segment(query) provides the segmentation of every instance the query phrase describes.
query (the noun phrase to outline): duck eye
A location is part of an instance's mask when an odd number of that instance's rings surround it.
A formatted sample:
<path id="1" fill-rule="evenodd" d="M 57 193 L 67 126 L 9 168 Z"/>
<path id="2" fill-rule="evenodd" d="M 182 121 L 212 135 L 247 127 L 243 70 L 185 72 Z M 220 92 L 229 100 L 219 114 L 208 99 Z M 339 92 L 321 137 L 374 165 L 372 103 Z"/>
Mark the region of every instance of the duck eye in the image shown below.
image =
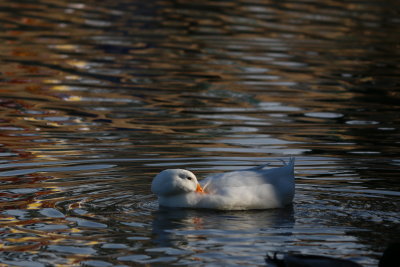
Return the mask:
<path id="1" fill-rule="evenodd" d="M 188 177 L 187 174 L 182 174 L 184 173 L 180 174 L 178 176 L 180 177 L 178 178 L 185 179 L 191 180 L 192 179 L 189 175 Z"/>

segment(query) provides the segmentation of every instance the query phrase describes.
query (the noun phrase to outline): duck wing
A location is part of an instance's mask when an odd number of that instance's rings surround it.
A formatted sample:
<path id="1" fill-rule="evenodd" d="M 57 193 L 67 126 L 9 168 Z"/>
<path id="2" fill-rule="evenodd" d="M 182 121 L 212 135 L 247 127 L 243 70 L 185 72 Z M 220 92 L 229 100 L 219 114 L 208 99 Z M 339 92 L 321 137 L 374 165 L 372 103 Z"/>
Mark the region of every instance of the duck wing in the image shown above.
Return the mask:
<path id="1" fill-rule="evenodd" d="M 275 185 L 283 182 L 290 183 L 294 183 L 294 158 L 291 158 L 287 164 L 283 160 L 284 166 L 276 168 L 263 169 L 270 164 L 261 165 L 253 168 L 235 171 L 212 175 L 207 177 L 200 182 L 203 187 L 206 191 L 217 191 L 220 189 L 230 187 L 244 187 L 255 186 L 265 184 L 270 184 Z"/>

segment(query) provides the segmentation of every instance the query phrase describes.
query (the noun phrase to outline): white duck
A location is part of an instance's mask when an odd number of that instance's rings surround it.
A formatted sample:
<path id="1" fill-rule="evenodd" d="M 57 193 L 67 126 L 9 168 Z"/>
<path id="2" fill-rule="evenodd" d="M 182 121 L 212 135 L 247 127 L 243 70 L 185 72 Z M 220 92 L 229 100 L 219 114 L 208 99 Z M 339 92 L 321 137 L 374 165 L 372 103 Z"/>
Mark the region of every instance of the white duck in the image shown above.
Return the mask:
<path id="1" fill-rule="evenodd" d="M 294 158 L 290 158 L 288 163 L 283 162 L 285 166 L 276 168 L 264 169 L 268 164 L 262 165 L 257 167 L 208 176 L 199 183 L 196 177 L 192 172 L 182 169 L 168 169 L 161 172 L 153 179 L 151 189 L 158 197 L 159 205 L 169 207 L 196 208 L 203 208 L 223 210 L 239 210 L 260 209 L 281 208 L 291 203 L 293 199 L 295 190 L 294 175 Z"/>

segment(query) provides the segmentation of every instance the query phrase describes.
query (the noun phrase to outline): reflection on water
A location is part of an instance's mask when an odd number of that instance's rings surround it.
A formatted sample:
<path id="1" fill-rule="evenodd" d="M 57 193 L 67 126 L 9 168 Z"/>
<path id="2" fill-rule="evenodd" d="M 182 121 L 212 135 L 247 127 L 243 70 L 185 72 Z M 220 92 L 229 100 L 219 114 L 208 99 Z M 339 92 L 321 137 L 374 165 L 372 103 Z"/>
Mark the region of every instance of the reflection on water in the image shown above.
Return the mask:
<path id="1" fill-rule="evenodd" d="M 104 266 L 160 263 L 209 265 L 261 265 L 266 251 L 293 251 L 353 258 L 366 266 L 373 266 L 388 242 L 399 237 L 399 111 L 399 12 L 397 2 L 369 0 L 361 2 L 336 0 L 283 2 L 275 1 L 204 1 L 199 3 L 183 0 L 152 1 L 144 3 L 120 0 L 106 1 L 23 0 L 0 2 L 0 208 L 0 263 L 21 266 L 71 265 Z M 186 167 L 203 178 L 206 174 L 249 167 L 268 161 L 272 166 L 281 164 L 276 159 L 296 155 L 296 197 L 292 209 L 234 213 L 182 210 L 159 210 L 155 198 L 149 190 L 152 177 L 161 170 L 170 167 Z"/>
<path id="2" fill-rule="evenodd" d="M 256 231 L 274 228 L 292 228 L 294 223 L 293 207 L 289 207 L 284 209 L 277 209 L 262 211 L 228 212 L 181 209 L 169 209 L 161 208 L 154 213 L 154 218 L 152 226 L 154 235 L 156 234 L 155 242 L 159 243 L 163 246 L 168 246 L 173 239 L 169 236 L 179 232 L 183 235 L 190 234 L 187 232 L 192 231 L 198 235 L 201 231 L 196 230 L 208 231 L 208 230 L 218 232 L 218 228 L 224 224 L 224 230 L 221 234 L 227 235 L 225 231 L 237 232 L 238 236 L 242 233 L 248 232 L 252 234 Z"/>
<path id="3" fill-rule="evenodd" d="M 212 259 L 223 260 L 224 264 L 245 264 L 249 262 L 256 264 L 263 264 L 263 258 L 265 251 L 271 249 L 276 250 L 279 243 L 284 242 L 288 240 L 287 236 L 292 236 L 294 224 L 294 215 L 292 206 L 287 208 L 263 211 L 227 212 L 172 209 L 161 209 L 154 213 L 154 218 L 152 226 L 153 232 L 153 242 L 157 244 L 157 248 L 147 250 L 152 252 L 156 251 L 175 257 L 175 261 L 184 256 L 182 264 L 195 263 L 199 259 L 206 262 Z M 271 234 L 278 231 L 282 234 L 271 239 Z M 187 262 L 187 255 L 191 254 L 191 262 Z M 221 247 L 221 243 L 226 245 Z M 240 251 L 240 256 L 236 253 Z M 255 231 L 259 234 L 254 235 Z"/>

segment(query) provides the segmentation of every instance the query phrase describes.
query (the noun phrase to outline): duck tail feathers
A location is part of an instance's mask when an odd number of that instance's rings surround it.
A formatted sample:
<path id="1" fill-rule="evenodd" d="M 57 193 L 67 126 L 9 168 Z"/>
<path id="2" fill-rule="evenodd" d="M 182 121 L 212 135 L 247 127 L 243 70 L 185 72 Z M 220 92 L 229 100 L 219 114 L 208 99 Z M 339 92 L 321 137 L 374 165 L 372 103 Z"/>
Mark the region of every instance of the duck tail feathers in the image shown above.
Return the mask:
<path id="1" fill-rule="evenodd" d="M 279 160 L 283 163 L 284 166 L 282 167 L 287 167 L 291 169 L 294 169 L 295 161 L 295 157 L 290 157 L 288 162 L 287 163 L 282 159 Z"/>
<path id="2" fill-rule="evenodd" d="M 287 165 L 291 167 L 292 168 L 294 168 L 295 162 L 295 157 L 290 157 L 289 161 Z"/>

